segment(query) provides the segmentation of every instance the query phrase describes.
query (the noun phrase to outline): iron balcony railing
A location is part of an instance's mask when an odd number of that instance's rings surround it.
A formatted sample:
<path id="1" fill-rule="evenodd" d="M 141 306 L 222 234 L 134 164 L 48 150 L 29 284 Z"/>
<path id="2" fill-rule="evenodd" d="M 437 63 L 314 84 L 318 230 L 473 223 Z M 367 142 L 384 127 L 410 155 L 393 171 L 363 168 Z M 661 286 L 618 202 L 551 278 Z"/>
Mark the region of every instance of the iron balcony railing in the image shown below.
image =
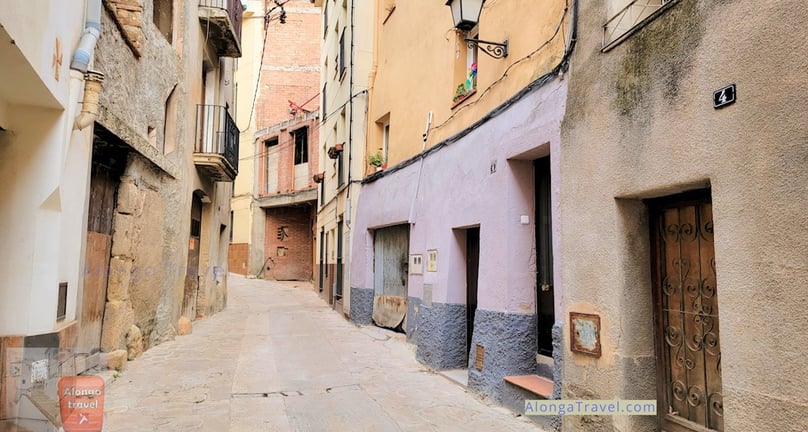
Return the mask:
<path id="1" fill-rule="evenodd" d="M 673 3 L 676 0 L 631 0 L 623 8 L 607 21 L 604 25 L 603 49 L 605 50 L 618 43 L 637 29 L 653 18 L 663 7 Z"/>
<path id="2" fill-rule="evenodd" d="M 227 13 L 233 26 L 235 32 L 236 40 L 240 41 L 241 38 L 243 7 L 241 0 L 199 0 L 199 6 L 204 7 L 221 9 L 227 11 Z"/>
<path id="3" fill-rule="evenodd" d="M 238 157 L 240 132 L 234 120 L 224 106 L 210 105 L 197 105 L 196 138 L 195 153 L 220 154 L 230 165 L 236 173 L 238 169 Z"/>

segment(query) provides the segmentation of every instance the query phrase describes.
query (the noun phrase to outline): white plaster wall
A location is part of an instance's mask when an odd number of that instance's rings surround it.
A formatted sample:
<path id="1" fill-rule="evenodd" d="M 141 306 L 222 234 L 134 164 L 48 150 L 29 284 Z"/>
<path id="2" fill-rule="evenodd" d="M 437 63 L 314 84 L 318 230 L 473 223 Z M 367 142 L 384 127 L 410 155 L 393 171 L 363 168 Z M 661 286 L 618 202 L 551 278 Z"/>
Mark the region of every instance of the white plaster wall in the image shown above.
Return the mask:
<path id="1" fill-rule="evenodd" d="M 0 12 L 0 24 L 12 38 L 14 42 L 38 76 L 38 81 L 45 86 L 62 107 L 66 106 L 70 89 L 68 73 L 70 62 L 84 25 L 85 0 L 37 0 L 33 2 L 29 0 L 4 0 Z M 61 64 L 59 68 L 60 80 L 55 80 L 53 64 L 57 37 L 61 45 Z M 31 92 L 24 86 L 19 86 L 19 93 L 10 98 L 12 102 L 21 103 Z"/>
<path id="2" fill-rule="evenodd" d="M 0 23 L 17 52 L 4 49 L 4 71 L 0 77 L 6 84 L 0 92 L 0 103 L 5 109 L 3 126 L 8 130 L 0 138 L 0 194 L 7 198 L 0 210 L 0 240 L 3 244 L 0 256 L 0 334 L 33 334 L 53 331 L 56 326 L 56 307 L 59 281 L 69 283 L 66 322 L 74 321 L 82 273 L 85 215 L 89 159 L 82 144 L 86 134 L 72 134 L 72 121 L 83 86 L 79 75 L 69 73 L 69 63 L 83 27 L 84 1 L 47 1 L 34 7 L 28 1 L 8 0 L 0 12 Z M 62 62 L 54 65 L 54 56 Z"/>

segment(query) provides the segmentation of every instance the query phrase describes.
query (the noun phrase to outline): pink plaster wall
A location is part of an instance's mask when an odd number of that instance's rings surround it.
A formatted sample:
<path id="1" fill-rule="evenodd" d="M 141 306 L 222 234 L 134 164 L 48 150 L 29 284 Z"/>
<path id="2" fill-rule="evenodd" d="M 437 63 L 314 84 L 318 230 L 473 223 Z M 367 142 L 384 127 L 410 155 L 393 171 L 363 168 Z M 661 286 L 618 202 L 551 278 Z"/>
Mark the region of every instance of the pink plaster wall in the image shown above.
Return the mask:
<path id="1" fill-rule="evenodd" d="M 423 284 L 433 284 L 433 302 L 465 304 L 465 238 L 454 229 L 479 226 L 481 239 L 478 307 L 491 310 L 527 313 L 535 312 L 534 189 L 531 161 L 557 150 L 559 143 L 560 123 L 564 113 L 566 94 L 566 81 L 555 81 L 525 97 L 505 112 L 451 145 L 410 166 L 363 186 L 354 229 L 351 287 L 373 288 L 373 229 L 400 223 L 411 222 L 410 253 L 424 255 L 424 274 L 409 276 L 409 296 L 423 296 Z M 560 179 L 557 154 L 552 156 L 554 207 L 554 252 L 558 237 L 557 184 Z M 427 272 L 426 257 L 428 249 L 438 249 L 438 272 Z M 561 289 L 560 272 L 556 271 L 556 310 L 560 314 Z M 530 216 L 530 224 L 519 223 L 522 215 Z M 496 160 L 496 172 L 492 174 L 489 167 Z M 555 266 L 560 266 L 560 257 L 555 253 Z"/>

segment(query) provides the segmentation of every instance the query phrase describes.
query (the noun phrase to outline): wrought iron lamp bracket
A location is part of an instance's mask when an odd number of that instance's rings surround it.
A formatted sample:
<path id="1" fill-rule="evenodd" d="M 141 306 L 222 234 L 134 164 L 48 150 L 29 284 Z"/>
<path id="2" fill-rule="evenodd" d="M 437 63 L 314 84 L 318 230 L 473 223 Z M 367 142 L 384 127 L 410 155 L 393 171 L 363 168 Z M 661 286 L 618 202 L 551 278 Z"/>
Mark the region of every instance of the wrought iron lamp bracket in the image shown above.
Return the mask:
<path id="1" fill-rule="evenodd" d="M 501 59 L 508 56 L 508 50 L 509 44 L 507 39 L 502 43 L 493 42 L 476 39 L 465 38 L 468 48 L 483 47 L 482 52 L 491 57 L 497 59 Z"/>

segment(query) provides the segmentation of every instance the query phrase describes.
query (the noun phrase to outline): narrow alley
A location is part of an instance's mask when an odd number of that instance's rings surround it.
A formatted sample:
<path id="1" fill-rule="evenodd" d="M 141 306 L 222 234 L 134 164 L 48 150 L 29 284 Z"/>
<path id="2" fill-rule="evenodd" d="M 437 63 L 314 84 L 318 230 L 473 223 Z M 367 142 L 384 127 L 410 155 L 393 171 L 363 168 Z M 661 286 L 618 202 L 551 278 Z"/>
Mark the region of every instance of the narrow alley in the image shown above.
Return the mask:
<path id="1" fill-rule="evenodd" d="M 308 283 L 274 282 L 246 279 L 232 273 L 229 278 L 229 297 L 227 309 L 213 317 L 195 322 L 192 334 L 152 348 L 136 360 L 128 363 L 127 369 L 110 377 L 106 397 L 106 430 L 119 432 L 152 430 L 165 431 L 418 431 L 536 431 L 537 426 L 501 407 L 487 404 L 447 378 L 431 372 L 415 360 L 414 347 L 405 343 L 402 336 L 374 327 L 357 327 L 342 318 L 321 301 Z"/>

